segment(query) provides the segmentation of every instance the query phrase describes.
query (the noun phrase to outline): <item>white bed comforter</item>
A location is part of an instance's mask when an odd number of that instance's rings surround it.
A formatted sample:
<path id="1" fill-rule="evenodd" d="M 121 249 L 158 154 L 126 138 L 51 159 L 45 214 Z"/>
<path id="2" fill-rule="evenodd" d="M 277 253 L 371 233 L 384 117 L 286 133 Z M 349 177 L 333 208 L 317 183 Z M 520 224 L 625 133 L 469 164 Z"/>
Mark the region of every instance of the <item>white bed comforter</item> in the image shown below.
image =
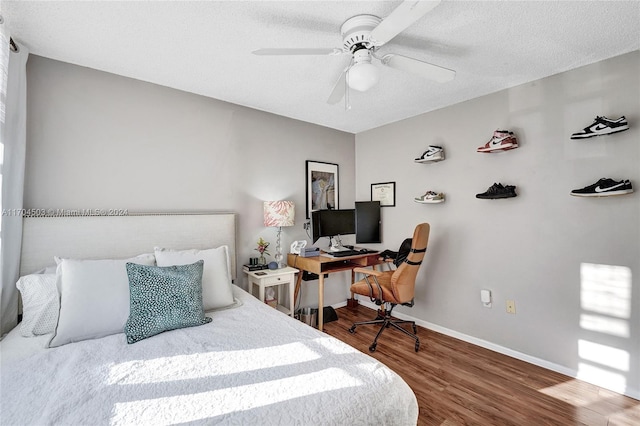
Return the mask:
<path id="1" fill-rule="evenodd" d="M 11 356 L 2 356 L 0 391 L 0 425 L 41 424 L 89 425 L 112 424 L 158 425 L 184 423 L 192 424 L 299 425 L 416 424 L 418 413 L 416 398 L 406 383 L 396 374 L 374 359 L 335 339 L 270 308 L 236 287 L 234 293 L 244 304 L 237 308 L 209 313 L 214 320 L 206 325 L 163 333 L 131 345 L 127 344 L 124 334 L 76 343 L 52 349 L 44 349 L 17 361 Z M 0 354 L 19 353 L 14 346 L 23 338 L 6 338 L 0 344 Z"/>

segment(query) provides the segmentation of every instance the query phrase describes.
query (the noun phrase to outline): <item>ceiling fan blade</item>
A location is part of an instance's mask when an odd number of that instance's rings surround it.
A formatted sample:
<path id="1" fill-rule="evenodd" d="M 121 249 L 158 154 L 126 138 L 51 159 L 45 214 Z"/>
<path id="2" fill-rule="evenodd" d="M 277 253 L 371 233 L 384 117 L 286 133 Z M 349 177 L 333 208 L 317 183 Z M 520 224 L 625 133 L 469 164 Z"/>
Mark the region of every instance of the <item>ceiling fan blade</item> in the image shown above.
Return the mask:
<path id="1" fill-rule="evenodd" d="M 456 71 L 425 62 L 412 58 L 395 54 L 388 54 L 381 58 L 382 63 L 387 66 L 419 75 L 425 78 L 442 83 L 455 79 Z"/>
<path id="2" fill-rule="evenodd" d="M 335 84 L 333 89 L 328 99 L 327 98 L 327 103 L 332 105 L 337 103 L 344 97 L 345 93 L 346 76 L 347 72 L 350 67 L 346 67 Z"/>
<path id="3" fill-rule="evenodd" d="M 441 0 L 430 1 L 424 0 L 405 0 L 387 17 L 375 28 L 371 31 L 370 38 L 370 43 L 374 46 L 380 46 L 388 42 L 401 32 L 410 26 L 427 13 L 440 4 Z"/>
<path id="4" fill-rule="evenodd" d="M 277 55 L 335 55 L 344 54 L 343 50 L 336 48 L 266 48 L 253 51 L 252 53 L 256 55 L 263 55 L 268 56 Z"/>

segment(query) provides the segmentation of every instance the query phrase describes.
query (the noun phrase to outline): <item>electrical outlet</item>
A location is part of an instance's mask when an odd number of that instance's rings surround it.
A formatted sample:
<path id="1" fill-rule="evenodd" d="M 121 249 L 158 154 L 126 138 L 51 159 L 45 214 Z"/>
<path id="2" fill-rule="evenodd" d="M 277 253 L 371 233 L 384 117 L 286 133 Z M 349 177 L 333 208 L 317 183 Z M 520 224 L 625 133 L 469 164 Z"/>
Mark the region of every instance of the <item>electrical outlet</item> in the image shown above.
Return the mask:
<path id="1" fill-rule="evenodd" d="M 516 309 L 515 302 L 514 300 L 507 300 L 506 303 L 506 309 L 507 313 L 514 314 L 516 313 Z"/>

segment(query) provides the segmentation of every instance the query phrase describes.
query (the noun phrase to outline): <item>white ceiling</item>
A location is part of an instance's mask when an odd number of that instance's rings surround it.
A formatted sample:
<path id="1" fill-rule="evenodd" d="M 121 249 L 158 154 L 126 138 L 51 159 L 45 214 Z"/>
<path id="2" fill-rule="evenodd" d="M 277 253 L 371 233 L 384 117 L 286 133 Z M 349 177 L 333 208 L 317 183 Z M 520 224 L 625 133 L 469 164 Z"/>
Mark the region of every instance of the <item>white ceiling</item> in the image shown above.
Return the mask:
<path id="1" fill-rule="evenodd" d="M 341 47 L 340 25 L 349 18 L 363 13 L 386 17 L 399 5 L 401 1 L 146 1 L 138 2 L 90 1 L 1 1 L 0 8 L 13 38 L 26 46 L 33 54 L 166 86 L 352 133 L 357 133 L 476 97 L 632 51 L 640 49 L 640 2 L 582 1 L 458 1 L 446 0 L 382 48 L 381 52 L 398 53 L 456 70 L 456 80 L 441 85 L 398 70 L 380 66 L 380 82 L 367 93 L 350 91 L 351 110 L 346 111 L 344 102 L 329 106 L 326 101 L 340 73 L 349 62 L 349 56 L 311 56 L 273 57 L 252 55 L 254 49 L 272 47 Z"/>

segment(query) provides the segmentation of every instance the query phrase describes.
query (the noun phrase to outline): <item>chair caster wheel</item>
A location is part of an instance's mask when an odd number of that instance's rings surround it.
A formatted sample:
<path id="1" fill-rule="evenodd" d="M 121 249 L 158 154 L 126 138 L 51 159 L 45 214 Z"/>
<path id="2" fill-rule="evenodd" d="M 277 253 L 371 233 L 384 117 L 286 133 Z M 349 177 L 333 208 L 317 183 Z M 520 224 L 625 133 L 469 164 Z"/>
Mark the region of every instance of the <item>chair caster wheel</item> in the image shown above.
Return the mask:
<path id="1" fill-rule="evenodd" d="M 376 344 L 372 344 L 369 348 L 370 353 L 371 352 L 375 352 L 377 344 L 376 346 Z"/>
<path id="2" fill-rule="evenodd" d="M 352 327 L 348 329 L 349 333 L 354 334 L 355 332 L 356 326 L 352 326 Z"/>
<path id="3" fill-rule="evenodd" d="M 415 352 L 418 352 L 419 350 L 420 344 L 418 340 L 415 344 Z"/>

